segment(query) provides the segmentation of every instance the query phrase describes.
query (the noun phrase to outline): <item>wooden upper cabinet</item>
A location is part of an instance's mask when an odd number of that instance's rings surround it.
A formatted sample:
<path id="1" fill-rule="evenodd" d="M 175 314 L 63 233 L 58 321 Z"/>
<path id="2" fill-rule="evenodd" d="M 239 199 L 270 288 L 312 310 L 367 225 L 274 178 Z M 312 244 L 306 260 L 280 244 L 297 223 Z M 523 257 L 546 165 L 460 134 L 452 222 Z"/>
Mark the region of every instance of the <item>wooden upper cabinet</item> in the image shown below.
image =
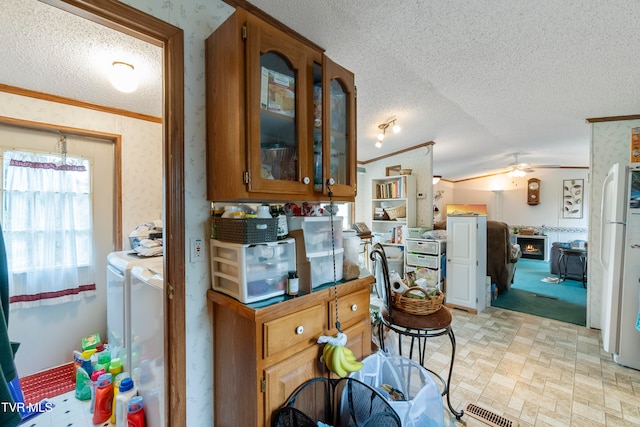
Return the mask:
<path id="1" fill-rule="evenodd" d="M 325 56 L 323 66 L 323 81 L 325 85 L 323 92 L 323 101 L 324 121 L 323 125 L 324 141 L 323 161 L 329 178 L 334 183 L 330 188 L 334 196 L 351 197 L 355 198 L 356 192 L 356 133 L 355 128 L 356 118 L 356 94 L 353 73 L 340 66 Z M 327 182 L 325 178 L 323 193 L 328 194 Z"/>
<path id="2" fill-rule="evenodd" d="M 329 60 L 318 47 L 305 43 L 301 37 L 281 25 L 275 25 L 237 6 L 236 10 L 206 41 L 207 119 L 207 198 L 212 201 L 300 201 L 329 200 L 328 178 L 333 178 L 336 182 L 331 188 L 335 201 L 353 201 L 355 197 L 356 166 L 355 149 L 355 94 L 353 74 Z"/>
<path id="3" fill-rule="evenodd" d="M 247 86 L 247 109 L 248 115 L 247 132 L 249 175 L 248 190 L 251 194 L 256 192 L 307 196 L 311 181 L 309 162 L 310 138 L 306 124 L 310 113 L 308 99 L 312 89 L 311 75 L 308 68 L 308 58 L 317 58 L 321 61 L 321 55 L 279 30 L 249 14 L 246 36 L 247 59 L 246 64 Z"/>

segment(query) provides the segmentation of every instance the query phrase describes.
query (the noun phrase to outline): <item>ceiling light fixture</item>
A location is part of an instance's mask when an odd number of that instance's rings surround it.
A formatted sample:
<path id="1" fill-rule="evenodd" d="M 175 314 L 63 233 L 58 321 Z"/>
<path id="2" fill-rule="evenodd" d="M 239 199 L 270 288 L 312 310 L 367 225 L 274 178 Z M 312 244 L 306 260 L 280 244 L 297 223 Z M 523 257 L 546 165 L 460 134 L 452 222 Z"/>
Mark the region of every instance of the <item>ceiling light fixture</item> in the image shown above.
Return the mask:
<path id="1" fill-rule="evenodd" d="M 506 174 L 510 177 L 524 177 L 527 173 L 527 172 L 523 170 L 518 167 L 517 167 Z"/>
<path id="2" fill-rule="evenodd" d="M 379 148 L 381 147 L 386 135 L 386 131 L 391 125 L 393 133 L 398 133 L 401 131 L 401 127 L 396 123 L 396 119 L 392 119 L 377 126 L 380 130 L 377 136 L 377 140 L 375 144 L 376 147 Z"/>
<path id="3" fill-rule="evenodd" d="M 130 93 L 136 90 L 138 86 L 138 83 L 134 71 L 133 65 L 124 62 L 116 61 L 112 63 L 112 73 L 110 81 L 115 88 L 120 91 L 126 93 Z"/>

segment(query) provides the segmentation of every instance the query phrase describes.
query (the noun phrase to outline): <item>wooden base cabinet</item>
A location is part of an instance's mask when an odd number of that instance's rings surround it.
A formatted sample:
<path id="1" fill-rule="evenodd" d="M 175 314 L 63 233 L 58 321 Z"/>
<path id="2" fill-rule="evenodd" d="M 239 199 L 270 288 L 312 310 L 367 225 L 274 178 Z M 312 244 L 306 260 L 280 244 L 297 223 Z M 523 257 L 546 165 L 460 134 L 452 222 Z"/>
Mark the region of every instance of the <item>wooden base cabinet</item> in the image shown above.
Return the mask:
<path id="1" fill-rule="evenodd" d="M 224 294 L 211 290 L 206 293 L 212 309 L 213 345 L 214 426 L 270 426 L 272 413 L 285 403 L 295 389 L 306 381 L 317 377 L 330 375 L 320 360 L 322 346 L 316 343 L 319 336 L 335 334 L 335 297 L 333 286 L 294 298 L 286 299 L 269 306 L 257 308 L 242 303 Z M 338 315 L 342 330 L 348 337 L 347 345 L 360 360 L 371 353 L 371 333 L 369 307 L 369 289 L 375 278 L 369 275 L 364 277 L 337 285 Z"/>

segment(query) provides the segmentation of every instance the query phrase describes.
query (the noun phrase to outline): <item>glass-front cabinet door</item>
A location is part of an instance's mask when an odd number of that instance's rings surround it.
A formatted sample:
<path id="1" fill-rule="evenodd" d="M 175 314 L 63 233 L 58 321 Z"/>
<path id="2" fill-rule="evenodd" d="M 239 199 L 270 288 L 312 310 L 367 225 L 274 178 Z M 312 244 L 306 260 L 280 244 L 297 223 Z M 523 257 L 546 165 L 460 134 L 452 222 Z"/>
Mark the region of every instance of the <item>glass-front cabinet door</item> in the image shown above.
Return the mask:
<path id="1" fill-rule="evenodd" d="M 247 29 L 247 56 L 248 96 L 247 109 L 248 117 L 247 138 L 249 150 L 247 154 L 249 167 L 248 190 L 252 192 L 304 195 L 310 191 L 312 178 L 309 161 L 311 147 L 309 129 L 306 125 L 310 107 L 308 100 L 312 84 L 311 68 L 308 63 L 313 55 L 306 46 L 277 29 L 267 25 L 256 19 L 249 19 Z"/>
<path id="2" fill-rule="evenodd" d="M 323 192 L 328 195 L 327 181 L 332 182 L 330 188 L 334 196 L 345 197 L 356 197 L 356 151 L 355 128 L 356 98 L 353 74 L 325 57 L 323 67 L 325 87 L 323 91 L 324 122 L 323 127 L 324 137 L 323 156 L 325 175 Z"/>

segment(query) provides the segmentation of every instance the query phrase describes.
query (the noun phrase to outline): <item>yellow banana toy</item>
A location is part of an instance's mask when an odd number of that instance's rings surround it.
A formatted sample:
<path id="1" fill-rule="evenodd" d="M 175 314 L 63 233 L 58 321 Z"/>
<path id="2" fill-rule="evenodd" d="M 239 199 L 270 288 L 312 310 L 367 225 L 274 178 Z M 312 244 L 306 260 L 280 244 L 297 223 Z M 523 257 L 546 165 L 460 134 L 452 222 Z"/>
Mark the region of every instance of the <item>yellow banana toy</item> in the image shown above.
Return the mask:
<path id="1" fill-rule="evenodd" d="M 339 332 L 334 336 L 320 336 L 317 342 L 325 345 L 322 358 L 325 364 L 330 371 L 341 377 L 346 377 L 351 372 L 355 372 L 363 368 L 362 362 L 357 361 L 356 357 L 350 349 L 346 348 L 347 337 L 344 333 Z"/>

